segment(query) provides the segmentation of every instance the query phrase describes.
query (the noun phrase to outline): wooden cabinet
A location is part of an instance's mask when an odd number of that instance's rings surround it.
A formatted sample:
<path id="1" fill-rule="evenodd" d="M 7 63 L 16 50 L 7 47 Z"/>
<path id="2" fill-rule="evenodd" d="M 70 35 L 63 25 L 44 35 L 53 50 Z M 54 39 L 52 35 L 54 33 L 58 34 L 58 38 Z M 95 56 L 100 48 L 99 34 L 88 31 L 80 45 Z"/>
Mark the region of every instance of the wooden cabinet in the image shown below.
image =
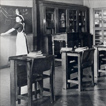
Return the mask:
<path id="1" fill-rule="evenodd" d="M 94 11 L 94 36 L 95 34 L 94 39 L 94 45 L 97 45 L 104 42 L 105 40 L 106 42 L 106 8 L 95 8 Z"/>
<path id="2" fill-rule="evenodd" d="M 37 3 L 38 7 L 37 12 L 37 30 L 38 28 L 37 32 L 39 41 L 38 40 L 39 44 L 41 41 L 41 47 L 40 47 L 43 51 L 44 52 L 50 54 L 52 53 L 51 49 L 52 45 L 50 39 L 51 41 L 51 35 L 54 34 L 60 33 L 75 32 L 89 32 L 89 11 L 88 7 L 84 7 L 86 6 L 64 3 L 56 2 L 47 1 L 43 1 L 39 0 Z"/>

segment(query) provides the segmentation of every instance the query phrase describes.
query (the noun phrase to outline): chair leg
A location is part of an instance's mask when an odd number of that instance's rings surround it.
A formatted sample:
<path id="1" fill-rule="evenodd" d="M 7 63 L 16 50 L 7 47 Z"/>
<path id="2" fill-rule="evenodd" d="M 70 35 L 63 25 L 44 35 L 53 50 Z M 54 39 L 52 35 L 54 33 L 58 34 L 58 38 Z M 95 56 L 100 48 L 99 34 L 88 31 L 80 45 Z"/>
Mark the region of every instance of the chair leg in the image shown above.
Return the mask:
<path id="1" fill-rule="evenodd" d="M 82 82 L 83 78 L 83 69 L 81 69 L 81 79 L 80 77 L 81 81 L 81 86 L 80 84 L 81 88 L 81 91 L 85 90 L 84 89 L 83 84 L 83 80 Z"/>
<path id="2" fill-rule="evenodd" d="M 18 90 L 18 95 L 22 94 L 21 93 L 21 87 L 19 85 Z M 18 99 L 18 104 L 22 103 L 21 102 L 21 99 Z"/>
<path id="3" fill-rule="evenodd" d="M 94 87 L 94 68 L 92 64 L 91 68 L 92 78 L 92 84 Z"/>
<path id="4" fill-rule="evenodd" d="M 99 61 L 99 70 L 101 67 L 101 65 Z M 98 76 L 99 78 L 101 73 L 99 72 L 98 72 Z"/>
<path id="5" fill-rule="evenodd" d="M 35 93 L 34 91 L 35 95 L 35 99 L 37 99 L 37 82 L 34 83 Z"/>
<path id="6" fill-rule="evenodd" d="M 70 86 L 70 83 L 67 83 L 67 88 L 70 88 L 71 84 Z"/>
<path id="7" fill-rule="evenodd" d="M 51 77 L 50 78 L 50 91 L 51 97 L 50 95 L 51 102 L 52 104 L 55 100 L 55 94 L 54 89 L 55 91 L 54 84 L 53 78 L 54 80 L 53 76 Z"/>
<path id="8" fill-rule="evenodd" d="M 38 82 L 38 87 L 40 91 L 39 96 L 39 98 L 42 98 L 43 96 L 43 79 L 39 81 Z"/>
<path id="9" fill-rule="evenodd" d="M 98 72 L 98 76 L 99 78 L 101 73 L 99 72 Z"/>

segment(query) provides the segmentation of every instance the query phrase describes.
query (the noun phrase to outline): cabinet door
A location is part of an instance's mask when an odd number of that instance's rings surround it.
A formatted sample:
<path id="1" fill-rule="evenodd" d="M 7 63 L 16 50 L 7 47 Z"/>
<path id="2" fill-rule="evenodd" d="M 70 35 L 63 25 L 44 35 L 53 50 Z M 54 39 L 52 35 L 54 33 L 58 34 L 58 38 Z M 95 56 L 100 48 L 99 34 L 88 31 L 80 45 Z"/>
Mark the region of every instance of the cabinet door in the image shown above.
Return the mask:
<path id="1" fill-rule="evenodd" d="M 97 45 L 101 42 L 103 41 L 103 35 L 102 30 L 98 29 L 95 29 L 95 45 Z"/>
<path id="2" fill-rule="evenodd" d="M 86 12 L 85 10 L 79 10 L 78 13 L 78 32 L 87 32 L 86 29 L 87 25 L 87 21 Z"/>
<path id="3" fill-rule="evenodd" d="M 66 32 L 66 9 L 58 9 L 58 31 L 59 33 L 64 32 Z"/>
<path id="4" fill-rule="evenodd" d="M 45 27 L 45 33 L 48 34 L 54 34 L 55 32 L 55 9 L 54 8 L 46 7 L 46 11 L 45 9 L 46 13 L 46 16 L 45 19 L 46 17 L 45 22 L 46 20 L 45 24 L 46 22 Z"/>
<path id="5" fill-rule="evenodd" d="M 94 10 L 94 33 L 95 37 L 94 41 L 95 39 L 94 44 L 97 45 L 101 42 L 103 42 L 103 22 L 102 17 L 103 19 L 102 14 L 102 10 Z"/>
<path id="6" fill-rule="evenodd" d="M 106 41 L 106 9 L 103 9 L 103 36 L 104 34 L 103 38 L 103 42 Z"/>
<path id="7" fill-rule="evenodd" d="M 77 11 L 75 10 L 69 10 L 69 14 L 68 17 L 69 15 L 68 19 L 68 23 L 69 25 L 68 24 L 69 27 L 68 31 L 71 32 L 77 32 Z"/>

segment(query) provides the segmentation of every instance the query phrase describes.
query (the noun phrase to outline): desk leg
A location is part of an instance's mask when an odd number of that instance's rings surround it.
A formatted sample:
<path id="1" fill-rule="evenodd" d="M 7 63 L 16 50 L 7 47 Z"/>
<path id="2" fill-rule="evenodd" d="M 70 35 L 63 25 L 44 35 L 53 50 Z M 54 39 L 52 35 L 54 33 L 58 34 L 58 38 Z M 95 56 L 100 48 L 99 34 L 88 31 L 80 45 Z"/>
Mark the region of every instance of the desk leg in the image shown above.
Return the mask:
<path id="1" fill-rule="evenodd" d="M 29 62 L 27 62 L 27 79 L 28 91 L 28 106 L 32 106 L 32 76 L 31 78 L 32 74 L 31 66 Z"/>
<path id="2" fill-rule="evenodd" d="M 94 57 L 94 83 L 97 84 L 98 76 L 98 61 L 99 63 L 98 58 L 99 60 L 98 54 L 99 56 L 98 52 L 98 48 L 95 48 Z"/>
<path id="3" fill-rule="evenodd" d="M 63 75 L 63 89 L 65 89 L 66 91 L 67 87 L 67 64 L 68 66 L 67 61 L 67 53 L 63 52 L 62 53 L 62 69 L 63 73 L 62 71 Z"/>
<path id="4" fill-rule="evenodd" d="M 10 106 L 16 106 L 16 94 L 17 82 L 16 84 L 17 78 L 17 63 L 13 60 L 11 60 L 10 63 Z"/>
<path id="5" fill-rule="evenodd" d="M 82 56 L 78 55 L 78 91 L 81 91 L 82 83 L 82 78 L 81 77 L 82 73 L 81 70 L 82 72 L 81 67 L 81 57 Z"/>
<path id="6" fill-rule="evenodd" d="M 55 100 L 55 74 L 54 61 L 53 61 L 50 72 L 50 86 L 51 98 L 51 102 L 52 104 Z"/>

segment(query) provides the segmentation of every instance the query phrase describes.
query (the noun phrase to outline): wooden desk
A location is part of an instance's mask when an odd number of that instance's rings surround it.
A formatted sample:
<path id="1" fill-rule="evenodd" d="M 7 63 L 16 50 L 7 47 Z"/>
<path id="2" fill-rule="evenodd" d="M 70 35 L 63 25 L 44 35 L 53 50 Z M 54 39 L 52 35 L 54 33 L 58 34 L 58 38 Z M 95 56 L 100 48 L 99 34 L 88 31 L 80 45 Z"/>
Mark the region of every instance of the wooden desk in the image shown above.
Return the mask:
<path id="1" fill-rule="evenodd" d="M 25 64 L 27 67 L 27 80 L 28 88 L 27 86 L 28 94 L 28 98 L 26 98 L 28 102 L 28 106 L 32 106 L 32 85 L 31 80 L 32 82 L 31 74 L 32 76 L 31 64 L 30 64 L 32 60 L 33 59 L 27 58 L 25 57 L 27 56 L 13 56 L 15 57 L 11 57 L 9 58 L 10 62 L 10 99 L 11 97 L 10 104 L 12 106 L 16 106 L 16 98 L 17 94 L 16 96 L 17 89 L 16 91 L 17 87 L 17 68 L 18 64 Z"/>
<path id="2" fill-rule="evenodd" d="M 46 61 L 46 57 L 47 56 L 43 57 L 30 58 L 26 56 L 14 56 L 9 58 L 10 62 L 10 99 L 11 97 L 10 105 L 12 106 L 16 106 L 16 94 L 17 90 L 16 92 L 17 86 L 17 68 L 18 64 L 25 64 L 27 68 L 26 67 L 27 71 L 26 69 L 27 73 L 27 84 L 28 88 L 27 86 L 28 93 L 27 98 L 24 99 L 28 101 L 28 106 L 32 106 L 32 65 L 33 61 L 36 62 L 36 66 L 38 70 L 38 67 L 41 71 L 46 69 L 42 69 L 41 65 L 39 65 L 39 61 L 40 59 L 40 64 L 44 59 L 44 57 Z M 53 75 L 52 80 L 54 80 L 53 76 L 54 78 L 54 70 L 53 68 L 53 72 L 49 72 L 51 73 L 50 74 L 52 73 L 52 77 Z M 51 92 L 53 92 L 53 90 L 51 87 Z M 54 98 L 53 96 L 52 98 Z M 54 67 L 54 64 L 53 65 Z M 54 84 L 54 81 L 53 82 Z"/>
<path id="3" fill-rule="evenodd" d="M 81 56 L 82 52 L 78 52 L 72 51 L 68 52 L 70 51 L 62 51 L 62 64 L 63 78 L 63 89 L 65 89 L 66 91 L 67 87 L 67 80 L 68 74 L 67 76 L 68 72 L 68 59 L 67 61 L 68 56 L 78 57 L 78 77 L 79 81 L 78 79 L 79 83 L 78 81 L 79 87 L 78 85 L 78 90 L 81 91 Z"/>
<path id="4" fill-rule="evenodd" d="M 99 46 L 94 46 L 95 50 L 94 55 L 94 82 L 96 85 L 98 80 L 98 76 L 99 64 L 99 51 L 104 50 L 106 50 L 106 46 L 102 45 L 97 45 Z"/>

